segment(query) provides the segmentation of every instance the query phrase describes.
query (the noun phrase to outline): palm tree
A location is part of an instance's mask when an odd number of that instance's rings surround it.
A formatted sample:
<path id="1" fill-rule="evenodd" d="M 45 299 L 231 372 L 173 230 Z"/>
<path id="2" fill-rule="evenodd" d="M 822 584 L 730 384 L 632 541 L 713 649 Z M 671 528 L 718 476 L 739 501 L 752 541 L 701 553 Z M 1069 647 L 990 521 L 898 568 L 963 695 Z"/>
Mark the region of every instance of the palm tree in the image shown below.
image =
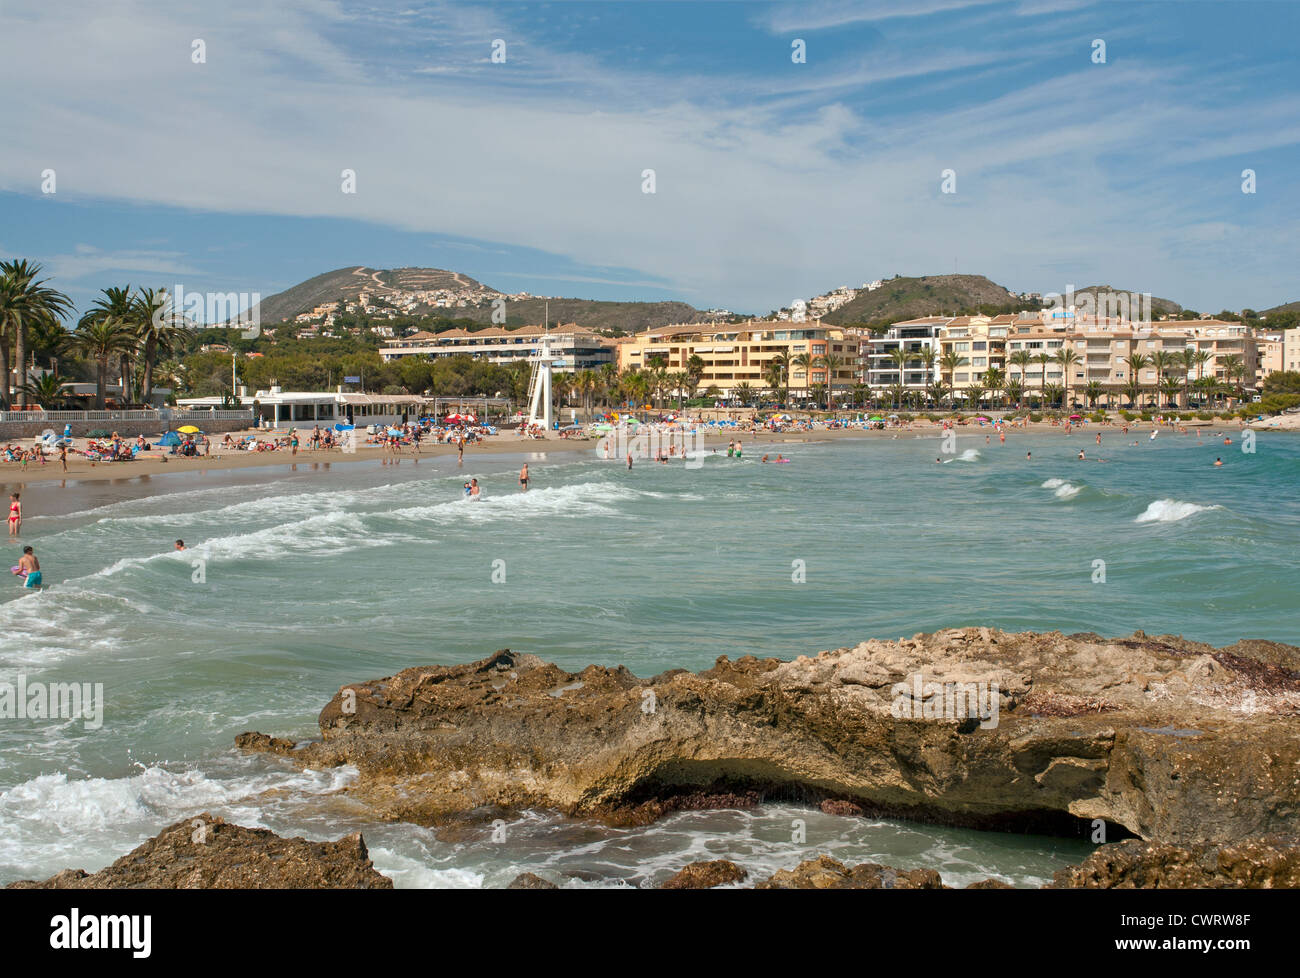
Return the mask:
<path id="1" fill-rule="evenodd" d="M 678 412 L 682 412 L 684 398 L 693 394 L 694 389 L 690 372 L 686 369 L 669 373 L 668 382 L 671 389 L 676 391 L 678 396 Z"/>
<path id="2" fill-rule="evenodd" d="M 969 385 L 966 391 L 968 399 L 967 407 L 976 411 L 981 410 L 982 404 L 982 398 L 986 391 L 983 385 L 980 381 L 975 381 Z"/>
<path id="3" fill-rule="evenodd" d="M 1071 369 L 1079 359 L 1078 353 L 1072 347 L 1064 347 L 1057 351 L 1055 359 L 1062 366 L 1065 395 L 1065 408 L 1069 409 L 1071 379 L 1070 375 Z"/>
<path id="4" fill-rule="evenodd" d="M 852 389 L 852 403 L 853 407 L 864 407 L 870 394 L 870 389 L 865 383 L 857 382 Z"/>
<path id="5" fill-rule="evenodd" d="M 1198 349 L 1195 354 L 1195 358 L 1197 369 L 1197 380 L 1200 381 L 1204 376 L 1204 369 L 1214 358 L 1212 352 Z"/>
<path id="6" fill-rule="evenodd" d="M 71 347 L 72 336 L 62 322 L 54 318 L 37 319 L 30 324 L 28 331 L 28 343 L 34 358 L 44 358 L 52 371 L 57 372 L 59 358 Z"/>
<path id="7" fill-rule="evenodd" d="M 46 285 L 46 280 L 37 279 L 42 267 L 20 259 L 0 262 L 0 372 L 3 376 L 0 383 L 0 402 L 9 407 L 9 359 L 8 336 L 12 330 L 14 338 L 15 377 L 19 406 L 27 406 L 27 338 L 29 328 L 36 323 L 56 319 L 71 310 L 71 301 L 66 295 Z"/>
<path id="8" fill-rule="evenodd" d="M 925 369 L 927 383 L 934 379 L 934 366 L 938 359 L 938 354 L 933 347 L 925 346 L 915 353 L 916 358 L 920 360 Z"/>
<path id="9" fill-rule="evenodd" d="M 1241 355 L 1231 354 L 1219 358 L 1219 366 L 1223 370 L 1225 379 L 1237 380 L 1233 393 L 1239 398 L 1245 393 L 1241 390 L 1240 379 L 1244 374 L 1244 365 Z"/>
<path id="10" fill-rule="evenodd" d="M 1088 383 L 1083 392 L 1091 407 L 1095 410 L 1098 402 L 1104 393 L 1103 385 L 1098 380 L 1093 380 Z"/>
<path id="11" fill-rule="evenodd" d="M 754 396 L 754 389 L 747 381 L 743 381 L 734 388 L 733 393 L 742 406 L 749 406 Z"/>
<path id="12" fill-rule="evenodd" d="M 1052 355 L 1045 352 L 1034 355 L 1034 360 L 1040 367 L 1041 372 L 1040 377 L 1040 400 L 1044 403 L 1040 406 L 1045 406 L 1047 402 L 1047 366 L 1054 361 Z"/>
<path id="13" fill-rule="evenodd" d="M 1192 346 L 1183 349 L 1179 355 L 1179 359 L 1183 375 L 1183 389 L 1185 405 L 1189 408 L 1191 404 L 1190 389 L 1190 378 L 1192 370 L 1196 367 L 1197 357 L 1197 352 Z"/>
<path id="14" fill-rule="evenodd" d="M 809 353 L 803 353 L 792 358 L 791 363 L 795 366 L 803 370 L 805 383 L 805 401 L 807 398 L 807 392 L 811 382 L 811 371 L 816 363 L 816 358 Z"/>
<path id="15" fill-rule="evenodd" d="M 65 400 L 62 390 L 64 379 L 53 373 L 46 373 L 27 382 L 25 392 L 34 401 L 47 409 L 59 408 Z"/>
<path id="16" fill-rule="evenodd" d="M 1125 361 L 1128 367 L 1131 379 L 1130 383 L 1125 387 L 1130 399 L 1130 408 L 1136 407 L 1136 402 L 1141 390 L 1140 372 L 1150 364 L 1150 357 L 1144 354 L 1136 352 L 1126 357 Z"/>
<path id="17" fill-rule="evenodd" d="M 706 369 L 706 364 L 703 358 L 698 354 L 692 354 L 688 359 L 685 369 L 688 379 L 687 387 L 693 394 L 698 387 Z"/>
<path id="18" fill-rule="evenodd" d="M 1168 373 L 1175 368 L 1180 358 L 1171 351 L 1159 350 L 1151 354 L 1152 365 L 1157 370 L 1156 388 L 1162 391 L 1166 388 L 1164 382 Z"/>
<path id="19" fill-rule="evenodd" d="M 1063 402 L 1065 391 L 1063 385 L 1055 383 L 1044 385 L 1043 394 L 1044 403 L 1056 404 L 1059 400 Z"/>
<path id="20" fill-rule="evenodd" d="M 1001 408 L 1002 392 L 1005 386 L 1005 378 L 1002 370 L 990 367 L 981 377 L 981 382 L 994 397 L 995 406 Z"/>
<path id="21" fill-rule="evenodd" d="M 1022 381 L 1018 378 L 1014 378 L 1009 380 L 1005 383 L 1004 388 L 1008 398 L 1019 406 L 1023 406 L 1023 386 Z"/>
<path id="22" fill-rule="evenodd" d="M 828 391 L 827 400 L 827 409 L 833 409 L 835 390 L 835 373 L 845 365 L 845 358 L 835 354 L 825 354 L 818 358 L 819 365 L 826 370 Z"/>
<path id="23" fill-rule="evenodd" d="M 810 389 L 811 398 L 814 403 L 824 403 L 828 394 L 828 387 L 824 382 L 818 381 L 813 384 Z"/>
<path id="24" fill-rule="evenodd" d="M 903 399 L 906 395 L 906 390 L 901 383 L 896 383 L 891 385 L 886 389 L 895 410 L 901 407 Z"/>
<path id="25" fill-rule="evenodd" d="M 783 386 L 784 374 L 782 366 L 770 360 L 765 366 L 763 372 L 763 379 L 772 390 L 779 410 L 783 406 L 784 396 Z"/>
<path id="26" fill-rule="evenodd" d="M 104 288 L 102 296 L 78 322 L 75 342 L 80 352 L 95 361 L 97 369 L 96 378 L 96 407 L 104 409 L 108 362 L 133 345 L 131 322 L 133 303 L 130 286 Z"/>
<path id="27" fill-rule="evenodd" d="M 159 353 L 172 353 L 183 331 L 173 324 L 166 314 L 170 300 L 165 290 L 141 288 L 134 305 L 131 320 L 142 355 L 144 368 L 141 389 L 141 401 L 147 403 L 152 395 L 155 368 Z"/>
<path id="28" fill-rule="evenodd" d="M 930 397 L 935 407 L 938 408 L 942 402 L 944 396 L 950 392 L 950 388 L 941 380 L 937 380 L 929 384 L 927 390 Z"/>
<path id="29" fill-rule="evenodd" d="M 1020 372 L 1021 392 L 1018 407 L 1023 409 L 1023 391 L 1027 386 L 1027 367 L 1034 362 L 1034 354 L 1027 350 L 1016 350 L 1008 358 L 1008 363 L 1019 368 Z"/>
<path id="30" fill-rule="evenodd" d="M 1176 377 L 1170 376 L 1166 376 L 1160 384 L 1161 391 L 1165 396 L 1167 406 L 1178 407 L 1177 400 L 1178 395 L 1183 389 L 1183 385 Z"/>

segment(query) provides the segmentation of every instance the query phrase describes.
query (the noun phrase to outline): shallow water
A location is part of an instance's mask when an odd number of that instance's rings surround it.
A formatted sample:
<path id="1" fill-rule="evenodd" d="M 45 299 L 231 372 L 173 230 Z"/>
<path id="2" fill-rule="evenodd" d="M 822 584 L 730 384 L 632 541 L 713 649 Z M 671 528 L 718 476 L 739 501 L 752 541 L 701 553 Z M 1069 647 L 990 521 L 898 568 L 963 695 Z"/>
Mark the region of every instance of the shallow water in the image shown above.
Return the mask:
<path id="1" fill-rule="evenodd" d="M 732 857 L 752 870 L 771 871 L 824 851 L 849 860 L 937 868 L 953 884 L 994 875 L 1030 886 L 1088 851 L 1081 842 L 832 817 L 786 802 L 747 812 L 681 813 L 644 829 L 617 831 L 537 813 L 506 827 L 504 839 L 441 843 L 418 826 L 372 824 L 339 790 L 353 776 L 346 770 L 302 774 L 231 749 L 235 734 L 250 729 L 301 739 L 315 735 L 315 715 L 340 685 L 420 664 L 464 662 L 509 646 L 577 670 L 590 663 L 625 664 L 638 675 L 709 666 L 717 655 L 794 655 L 954 625 L 1127 634 L 1172 632 L 1220 645 L 1255 636 L 1300 644 L 1292 584 L 1300 517 L 1292 492 L 1300 469 L 1300 438 L 1262 432 L 1250 454 L 1206 436 L 1104 434 L 1100 450 L 1090 434 L 1012 435 L 1005 446 L 969 434 L 946 456 L 938 438 L 917 436 L 779 446 L 792 465 L 763 465 L 759 444 L 748 443 L 744 461 L 709 456 L 702 466 L 609 463 L 582 456 L 530 457 L 534 489 L 517 492 L 517 460 L 501 456 L 382 465 L 356 462 L 323 474 L 244 471 L 222 483 L 154 477 L 142 499 L 121 485 L 76 489 L 93 497 L 85 511 L 59 516 L 57 487 L 25 491 L 24 541 L 38 548 L 48 589 L 26 595 L 13 579 L 0 609 L 0 681 L 104 683 L 106 707 L 101 730 L 80 721 L 0 720 L 0 882 L 105 865 L 174 820 L 205 810 L 247 824 L 320 839 L 362 828 L 379 867 L 402 885 L 501 885 L 524 869 L 618 885 L 658 882 L 693 858 Z M 486 498 L 467 504 L 459 487 L 479 476 Z M 805 819 L 807 842 L 792 842 L 792 820 Z M 178 536 L 191 546 L 183 555 L 170 550 Z"/>

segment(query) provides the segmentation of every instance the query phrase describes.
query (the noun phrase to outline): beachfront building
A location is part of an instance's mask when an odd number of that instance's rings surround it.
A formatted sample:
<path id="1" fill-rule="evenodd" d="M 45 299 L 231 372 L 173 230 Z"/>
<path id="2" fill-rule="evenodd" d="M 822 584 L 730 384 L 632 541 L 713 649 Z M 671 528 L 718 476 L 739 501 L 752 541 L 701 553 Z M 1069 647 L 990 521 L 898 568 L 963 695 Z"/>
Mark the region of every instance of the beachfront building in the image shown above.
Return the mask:
<path id="1" fill-rule="evenodd" d="M 413 421 L 429 411 L 432 399 L 415 395 L 346 393 L 340 390 L 333 392 L 286 392 L 274 384 L 269 390 L 260 390 L 250 397 L 245 387 L 240 389 L 240 400 L 244 405 L 253 407 L 262 425 L 273 428 L 331 426 L 337 423 L 351 423 L 363 427 L 371 425 L 395 425 Z M 176 401 L 180 408 L 187 410 L 221 410 L 225 397 L 180 398 Z"/>
<path id="2" fill-rule="evenodd" d="M 1053 318 L 1043 316 L 1039 321 L 1016 323 L 1007 342 L 1007 379 L 1018 381 L 1028 397 L 1042 392 L 1044 385 L 1068 388 L 1071 404 L 1118 407 L 1135 399 L 1187 407 L 1187 400 L 1196 398 L 1192 384 L 1205 376 L 1230 385 L 1253 386 L 1257 368 L 1258 344 L 1248 326 L 1215 320 L 1172 321 L 1157 323 L 1069 316 Z M 1025 363 L 1021 354 L 1028 353 L 1032 359 Z"/>
<path id="3" fill-rule="evenodd" d="M 675 325 L 646 330 L 616 344 L 619 370 L 664 368 L 670 371 L 688 371 L 693 357 L 699 357 L 703 365 L 698 384 L 700 389 L 716 386 L 725 400 L 737 397 L 737 391 L 771 389 L 770 375 L 774 364 L 785 364 L 784 383 L 794 400 L 809 400 L 813 384 L 831 384 L 840 396 L 857 382 L 861 338 L 858 332 L 813 321 L 799 323 L 764 320 L 751 320 L 734 324 L 700 323 Z"/>
<path id="4" fill-rule="evenodd" d="M 595 368 L 615 360 L 614 343 L 590 330 L 574 323 L 545 329 L 539 324 L 510 329 L 491 327 L 478 330 L 452 329 L 437 333 L 423 331 L 404 337 L 387 340 L 379 350 L 384 362 L 411 356 L 436 358 L 466 355 L 500 364 L 525 362 L 538 352 L 541 339 L 546 336 L 553 359 L 553 371 L 566 372 Z"/>
<path id="5" fill-rule="evenodd" d="M 939 329 L 939 368 L 943 381 L 956 401 L 970 400 L 970 389 L 977 386 L 987 387 L 986 379 L 990 370 L 1005 372 L 1008 336 L 1014 325 L 1022 321 L 1021 316 L 1015 315 L 990 316 L 979 315 L 958 317 L 947 320 Z M 944 362 L 953 363 L 953 367 L 945 367 Z"/>
<path id="6" fill-rule="evenodd" d="M 860 346 L 861 377 L 873 391 L 901 385 L 907 391 L 923 391 L 940 378 L 940 333 L 951 317 L 935 316 L 895 323 L 882 335 L 864 337 Z M 900 365 L 899 353 L 915 354 Z"/>

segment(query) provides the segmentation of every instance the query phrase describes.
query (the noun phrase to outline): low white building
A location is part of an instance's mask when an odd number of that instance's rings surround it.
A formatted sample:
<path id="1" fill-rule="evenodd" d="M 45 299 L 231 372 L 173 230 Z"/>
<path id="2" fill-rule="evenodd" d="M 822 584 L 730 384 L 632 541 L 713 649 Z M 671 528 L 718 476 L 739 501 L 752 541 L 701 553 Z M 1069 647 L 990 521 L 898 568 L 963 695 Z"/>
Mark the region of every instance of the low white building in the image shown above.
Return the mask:
<path id="1" fill-rule="evenodd" d="M 246 388 L 241 388 L 240 399 L 244 406 L 254 406 L 263 425 L 274 428 L 332 426 L 337 423 L 352 423 L 362 427 L 370 425 L 397 425 L 416 420 L 432 409 L 434 400 L 415 395 L 345 393 L 340 390 L 333 392 L 286 392 L 274 385 L 268 390 L 261 390 L 250 397 Z M 223 407 L 223 396 L 210 397 L 179 398 L 176 405 L 185 410 L 217 410 Z"/>

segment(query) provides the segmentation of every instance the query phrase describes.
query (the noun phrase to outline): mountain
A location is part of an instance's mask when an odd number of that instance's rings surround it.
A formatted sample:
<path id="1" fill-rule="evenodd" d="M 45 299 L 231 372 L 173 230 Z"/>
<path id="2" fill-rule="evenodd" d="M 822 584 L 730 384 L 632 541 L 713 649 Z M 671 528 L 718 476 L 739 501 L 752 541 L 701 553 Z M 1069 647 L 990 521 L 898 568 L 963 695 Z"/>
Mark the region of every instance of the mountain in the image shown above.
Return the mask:
<path id="1" fill-rule="evenodd" d="M 290 319 L 321 304 L 346 299 L 355 299 L 363 290 L 381 296 L 398 290 L 410 292 L 447 289 L 469 293 L 497 294 L 493 290 L 460 273 L 440 269 L 420 268 L 406 268 L 391 270 L 379 270 L 361 266 L 352 266 L 321 274 L 262 300 L 260 304 L 261 323 L 271 325 Z"/>
<path id="2" fill-rule="evenodd" d="M 879 322 L 883 320 L 900 321 L 936 314 L 958 315 L 977 311 L 980 306 L 1008 306 L 1018 301 L 1007 289 L 980 275 L 948 274 L 914 277 L 901 277 L 885 280 L 879 288 L 871 291 L 862 290 L 850 301 L 822 318 L 824 322 L 834 325 L 843 325 Z"/>
<path id="3" fill-rule="evenodd" d="M 1300 301 L 1293 301 L 1269 308 L 1260 311 L 1260 316 L 1265 317 L 1290 312 L 1300 312 Z"/>
<path id="4" fill-rule="evenodd" d="M 1162 315 L 1174 316 L 1183 310 L 1182 306 L 1174 301 L 1153 296 L 1151 300 L 1151 315 L 1157 318 Z M 1117 289 L 1109 285 L 1100 285 L 1074 289 L 1075 302 L 1078 306 L 1078 296 L 1087 293 L 1093 295 L 1093 309 L 1095 313 L 1099 308 L 1096 296 L 1100 293 L 1121 293 L 1129 290 Z M 1136 316 L 1136 308 L 1132 312 Z"/>
<path id="5" fill-rule="evenodd" d="M 574 322 L 592 329 L 619 329 L 630 332 L 667 324 L 696 321 L 705 315 L 687 303 L 672 301 L 636 302 L 599 301 L 575 298 L 513 298 L 458 272 L 428 268 L 402 268 L 389 271 L 360 266 L 339 269 L 319 275 L 260 301 L 261 321 L 265 326 L 283 322 L 323 304 L 343 300 L 355 300 L 363 290 L 380 299 L 391 302 L 398 300 L 404 313 L 419 316 L 433 314 L 491 324 L 494 298 L 506 298 L 506 326 L 542 323 L 549 302 L 550 323 Z M 438 307 L 424 294 L 444 290 L 470 304 Z"/>

